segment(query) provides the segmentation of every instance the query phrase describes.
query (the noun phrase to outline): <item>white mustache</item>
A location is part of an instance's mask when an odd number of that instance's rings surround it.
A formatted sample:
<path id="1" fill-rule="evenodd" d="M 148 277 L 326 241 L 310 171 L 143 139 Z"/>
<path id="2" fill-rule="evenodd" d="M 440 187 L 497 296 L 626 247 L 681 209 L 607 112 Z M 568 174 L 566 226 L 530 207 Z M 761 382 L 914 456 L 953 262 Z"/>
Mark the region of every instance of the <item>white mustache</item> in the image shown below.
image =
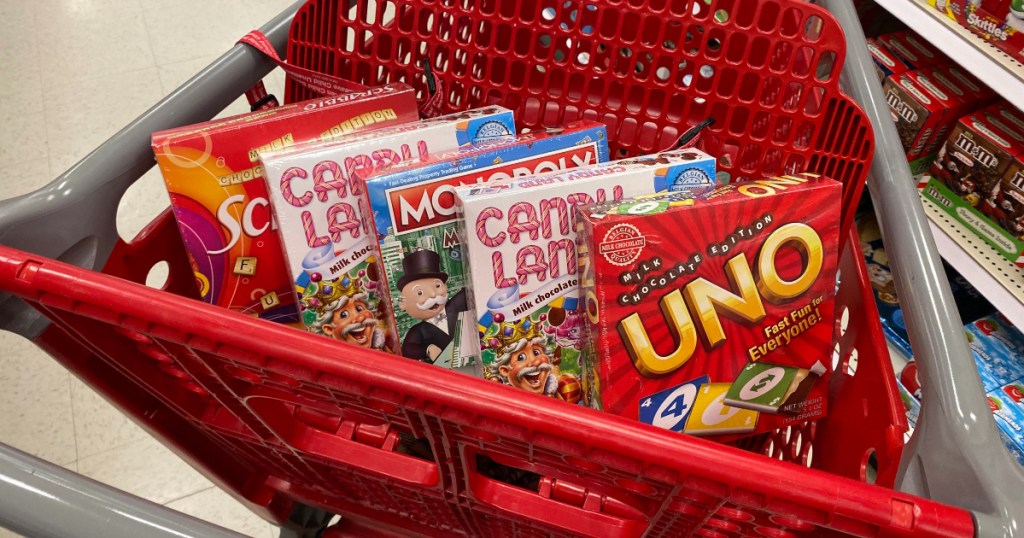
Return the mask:
<path id="1" fill-rule="evenodd" d="M 447 301 L 447 297 L 443 295 L 439 295 L 426 299 L 425 301 L 416 303 L 420 309 L 428 310 L 440 305 L 441 306 L 445 305 Z"/>
<path id="2" fill-rule="evenodd" d="M 531 375 L 546 371 L 550 372 L 554 367 L 549 363 L 545 363 L 540 365 L 532 367 L 527 367 L 519 371 L 517 375 L 517 380 L 521 380 L 524 376 Z"/>
<path id="3" fill-rule="evenodd" d="M 377 322 L 373 319 L 368 319 L 361 322 L 355 322 L 345 327 L 342 331 L 342 335 L 345 336 L 354 331 L 359 330 L 363 328 L 370 328 L 375 326 Z"/>

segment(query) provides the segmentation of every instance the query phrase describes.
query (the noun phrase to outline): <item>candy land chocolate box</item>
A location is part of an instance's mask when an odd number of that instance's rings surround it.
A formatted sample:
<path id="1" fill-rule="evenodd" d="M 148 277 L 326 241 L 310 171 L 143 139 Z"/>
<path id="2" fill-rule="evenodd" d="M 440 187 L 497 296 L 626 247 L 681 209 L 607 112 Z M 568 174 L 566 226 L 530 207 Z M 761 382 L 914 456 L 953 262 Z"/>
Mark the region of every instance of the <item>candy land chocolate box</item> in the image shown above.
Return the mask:
<path id="1" fill-rule="evenodd" d="M 841 183 L 817 176 L 801 175 L 766 179 L 580 209 L 580 271 L 586 326 L 584 390 L 596 408 L 670 430 L 704 436 L 734 436 L 764 432 L 825 415 L 833 331 L 835 281 L 840 244 L 839 231 Z"/>
<path id="2" fill-rule="evenodd" d="M 685 149 L 561 172 L 456 189 L 459 223 L 458 234 L 463 246 L 469 303 L 477 323 L 483 377 L 520 389 L 557 397 L 572 403 L 585 403 L 579 384 L 582 320 L 577 308 L 579 295 L 574 207 L 658 192 L 684 185 L 711 185 L 715 176 L 714 159 L 699 151 Z"/>
<path id="3" fill-rule="evenodd" d="M 174 215 L 191 262 L 200 296 L 205 302 L 274 321 L 298 324 L 298 313 L 279 239 L 271 214 L 267 189 L 258 155 L 260 151 L 334 136 L 371 127 L 395 125 L 416 120 L 418 116 L 414 90 L 405 84 L 394 84 L 328 98 L 313 100 L 156 133 L 151 138 L 155 156 L 168 189 Z"/>
<path id="4" fill-rule="evenodd" d="M 379 239 L 379 252 L 403 356 L 448 368 L 469 371 L 477 352 L 476 321 L 468 312 L 461 245 L 457 236 L 454 191 L 455 186 L 477 184 L 585 166 L 608 161 L 606 127 L 599 122 L 579 121 L 558 128 L 536 131 L 522 136 L 497 139 L 454 151 L 396 165 L 367 180 L 366 187 L 370 219 Z"/>
<path id="5" fill-rule="evenodd" d="M 373 131 L 368 133 L 261 155 L 271 202 L 285 254 L 293 292 L 298 298 L 302 321 L 308 330 L 365 347 L 392 352 L 398 349 L 389 306 L 381 287 L 381 268 L 376 253 L 376 235 L 363 218 L 367 210 L 364 198 L 365 180 L 380 168 L 498 136 L 506 136 L 515 133 L 511 111 L 498 107 L 490 107 Z"/>

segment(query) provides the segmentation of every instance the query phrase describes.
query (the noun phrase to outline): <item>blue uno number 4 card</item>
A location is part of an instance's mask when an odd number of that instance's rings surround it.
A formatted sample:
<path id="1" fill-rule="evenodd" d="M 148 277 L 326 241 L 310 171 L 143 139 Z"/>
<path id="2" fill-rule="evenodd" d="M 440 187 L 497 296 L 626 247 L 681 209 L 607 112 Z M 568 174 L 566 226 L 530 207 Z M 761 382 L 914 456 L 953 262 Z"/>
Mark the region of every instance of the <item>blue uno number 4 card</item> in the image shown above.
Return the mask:
<path id="1" fill-rule="evenodd" d="M 706 384 L 710 380 L 706 375 L 651 395 L 640 400 L 638 417 L 641 422 L 676 432 L 683 432 L 689 416 L 693 409 L 700 386 Z"/>

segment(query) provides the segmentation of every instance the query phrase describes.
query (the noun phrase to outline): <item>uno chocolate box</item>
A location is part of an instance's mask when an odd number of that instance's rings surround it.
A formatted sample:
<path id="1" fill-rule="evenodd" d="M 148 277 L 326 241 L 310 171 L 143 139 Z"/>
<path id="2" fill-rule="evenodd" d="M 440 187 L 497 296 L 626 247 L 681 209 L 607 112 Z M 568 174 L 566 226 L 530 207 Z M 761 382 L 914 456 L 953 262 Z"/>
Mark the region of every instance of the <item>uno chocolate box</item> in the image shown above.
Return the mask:
<path id="1" fill-rule="evenodd" d="M 606 127 L 599 122 L 579 121 L 561 127 L 538 131 L 515 138 L 498 139 L 419 161 L 400 163 L 367 180 L 368 216 L 379 240 L 379 251 L 403 356 L 448 368 L 467 370 L 477 353 L 475 318 L 468 314 L 461 245 L 457 237 L 454 191 L 455 186 L 478 184 L 597 164 L 608 160 Z M 472 336 L 473 345 L 463 346 L 460 336 Z M 560 332 L 572 330 L 567 324 Z"/>
<path id="2" fill-rule="evenodd" d="M 490 107 L 382 129 L 325 143 L 306 145 L 261 155 L 272 206 L 293 286 L 293 293 L 298 295 L 302 321 L 308 330 L 357 345 L 392 352 L 396 350 L 396 340 L 389 305 L 381 288 L 380 264 L 376 256 L 376 234 L 367 226 L 363 216 L 367 210 L 364 199 L 365 179 L 373 175 L 377 169 L 415 158 L 420 158 L 498 136 L 508 136 L 515 132 L 511 111 L 500 107 Z"/>
<path id="3" fill-rule="evenodd" d="M 480 360 L 485 378 L 531 392 L 554 396 L 573 403 L 584 403 L 579 381 L 581 344 L 579 332 L 577 258 L 574 207 L 688 186 L 711 185 L 715 176 L 714 159 L 695 149 L 684 149 L 561 172 L 455 189 L 459 214 L 459 238 L 463 246 L 469 303 L 478 325 Z"/>
<path id="4" fill-rule="evenodd" d="M 869 51 L 875 64 L 876 71 L 880 81 L 884 81 L 888 77 L 895 74 L 899 74 L 912 69 L 896 56 L 883 45 L 879 43 L 874 39 L 868 38 L 866 42 Z"/>
<path id="5" fill-rule="evenodd" d="M 813 174 L 773 178 L 642 198 L 580 209 L 580 277 L 586 317 L 586 352 L 584 356 L 584 390 L 596 408 L 667 429 L 697 435 L 749 435 L 825 416 L 833 338 L 835 278 L 838 263 L 841 183 Z"/>
<path id="6" fill-rule="evenodd" d="M 310 140 L 323 139 L 373 126 L 395 125 L 418 119 L 414 89 L 404 84 L 394 84 L 328 98 L 308 101 L 156 133 L 151 138 L 155 155 L 169 192 L 174 214 L 193 268 L 200 296 L 205 302 L 274 321 L 298 324 L 298 314 L 278 236 L 275 232 L 258 152 L 266 149 L 284 147 Z"/>

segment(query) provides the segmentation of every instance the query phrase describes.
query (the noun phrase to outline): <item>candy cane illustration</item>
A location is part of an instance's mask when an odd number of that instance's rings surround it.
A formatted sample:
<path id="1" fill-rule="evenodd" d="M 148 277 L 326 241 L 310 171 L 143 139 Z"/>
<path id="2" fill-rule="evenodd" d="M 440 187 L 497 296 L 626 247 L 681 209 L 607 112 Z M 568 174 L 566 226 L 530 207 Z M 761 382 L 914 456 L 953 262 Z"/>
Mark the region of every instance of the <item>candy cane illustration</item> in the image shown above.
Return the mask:
<path id="1" fill-rule="evenodd" d="M 313 195 L 310 191 L 306 191 L 301 197 L 296 197 L 291 187 L 291 181 L 296 178 L 300 179 L 304 179 L 308 177 L 307 173 L 304 169 L 297 167 L 291 167 L 284 172 L 281 178 L 280 183 L 281 193 L 286 202 L 295 207 L 302 207 L 308 204 L 312 201 Z"/>
<path id="2" fill-rule="evenodd" d="M 314 229 L 314 224 L 310 211 L 303 211 L 301 217 L 308 246 L 311 248 L 321 247 L 329 243 L 329 240 L 327 236 L 316 236 Z"/>
<path id="3" fill-rule="evenodd" d="M 327 215 L 329 224 L 328 231 L 334 243 L 340 243 L 342 233 L 347 232 L 351 233 L 351 238 L 358 238 L 360 235 L 361 226 L 355 210 L 350 204 L 344 203 L 340 203 L 332 206 L 328 211 Z M 337 218 L 339 214 L 343 214 L 343 220 Z"/>
<path id="4" fill-rule="evenodd" d="M 499 209 L 492 207 L 487 207 L 477 217 L 475 229 L 478 238 L 486 247 L 493 248 L 499 246 L 505 241 L 505 232 L 500 232 L 494 237 L 489 236 L 486 229 L 486 221 L 492 218 L 497 219 L 501 219 L 503 215 Z"/>
<path id="5" fill-rule="evenodd" d="M 513 278 L 504 278 L 503 258 L 500 252 L 492 252 L 492 263 L 494 268 L 493 272 L 493 276 L 495 287 L 499 289 L 512 287 L 516 284 L 516 280 Z"/>
<path id="6" fill-rule="evenodd" d="M 361 194 L 361 178 L 369 177 L 373 173 L 374 169 L 373 159 L 370 156 L 363 154 L 345 158 L 345 171 L 347 176 L 350 180 L 350 185 L 353 195 Z"/>
<path id="7" fill-rule="evenodd" d="M 516 272 L 519 278 L 520 284 L 525 285 L 530 274 L 535 274 L 539 281 L 543 282 L 547 276 L 547 266 L 543 263 L 544 257 L 544 251 L 538 246 L 532 244 L 521 249 L 517 254 L 517 268 Z M 526 263 L 529 256 L 533 257 L 534 263 Z"/>
<path id="8" fill-rule="evenodd" d="M 570 230 L 570 224 L 568 208 L 565 199 L 558 197 L 549 199 L 541 200 L 539 206 L 539 213 L 544 216 L 541 221 L 541 233 L 546 238 L 552 238 L 552 226 L 550 216 L 551 209 L 557 210 L 560 234 L 564 236 L 568 234 Z"/>
<path id="9" fill-rule="evenodd" d="M 338 196 L 342 197 L 346 196 L 346 187 L 342 173 L 341 167 L 334 161 L 327 160 L 321 162 L 314 166 L 313 170 L 314 190 L 319 201 L 326 202 L 328 192 L 332 191 L 336 191 Z M 325 174 L 330 173 L 330 180 L 325 180 Z"/>
<path id="10" fill-rule="evenodd" d="M 560 272 L 559 253 L 561 252 L 566 260 L 567 272 L 568 275 L 575 275 L 577 271 L 577 260 L 576 247 L 573 240 L 567 238 L 563 238 L 556 241 L 550 242 L 548 248 L 548 258 L 550 266 L 551 277 L 554 279 L 560 276 Z"/>
<path id="11" fill-rule="evenodd" d="M 528 233 L 531 240 L 537 240 L 539 237 L 539 225 L 537 221 L 537 214 L 533 205 L 528 202 L 520 202 L 513 205 L 509 210 L 508 217 L 509 223 L 508 230 L 511 241 L 517 244 L 520 242 L 522 233 Z"/>

